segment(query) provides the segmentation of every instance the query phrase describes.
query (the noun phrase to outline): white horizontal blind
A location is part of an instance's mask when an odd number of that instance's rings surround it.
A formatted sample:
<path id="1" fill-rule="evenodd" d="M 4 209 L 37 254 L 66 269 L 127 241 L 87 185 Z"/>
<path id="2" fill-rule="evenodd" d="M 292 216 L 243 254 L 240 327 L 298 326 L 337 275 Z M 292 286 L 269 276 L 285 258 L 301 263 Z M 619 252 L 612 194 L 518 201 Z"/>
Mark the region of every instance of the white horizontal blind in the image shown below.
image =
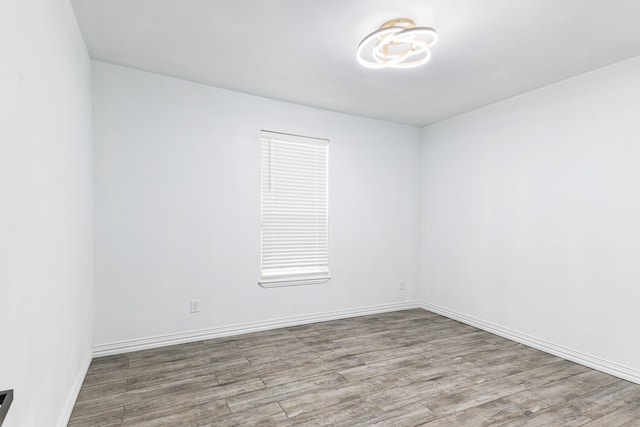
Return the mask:
<path id="1" fill-rule="evenodd" d="M 261 136 L 261 275 L 259 283 L 264 286 L 275 286 L 320 283 L 329 280 L 328 254 L 328 140 L 262 131 Z"/>

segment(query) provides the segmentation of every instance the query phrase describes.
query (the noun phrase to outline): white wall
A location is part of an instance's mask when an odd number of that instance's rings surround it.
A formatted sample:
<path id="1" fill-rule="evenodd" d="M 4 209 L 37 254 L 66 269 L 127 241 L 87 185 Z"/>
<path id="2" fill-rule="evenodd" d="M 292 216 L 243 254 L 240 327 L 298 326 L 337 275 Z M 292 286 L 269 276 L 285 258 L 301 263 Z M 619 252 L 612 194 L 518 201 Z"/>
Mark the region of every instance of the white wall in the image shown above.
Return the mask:
<path id="1" fill-rule="evenodd" d="M 42 427 L 65 424 L 90 360 L 91 350 L 92 254 L 93 205 L 92 186 L 91 75 L 90 62 L 70 4 L 65 0 L 12 0 L 0 2 L 0 189 L 0 390 L 15 389 L 14 400 L 3 427 Z"/>
<path id="2" fill-rule="evenodd" d="M 418 195 L 420 129 L 292 105 L 94 61 L 94 123 L 96 171 L 96 273 L 94 343 L 98 346 L 142 339 L 254 322 L 417 300 L 418 288 Z M 261 129 L 330 138 L 330 268 L 332 279 L 328 284 L 265 289 L 258 286 L 260 229 L 259 134 Z M 200 299 L 200 314 L 189 314 L 190 299 Z M 399 282 L 406 281 L 406 289 L 401 292 Z"/>
<path id="3" fill-rule="evenodd" d="M 423 129 L 421 176 L 421 298 L 427 303 L 478 319 L 640 372 L 640 267 L 640 56 L 472 112 Z"/>

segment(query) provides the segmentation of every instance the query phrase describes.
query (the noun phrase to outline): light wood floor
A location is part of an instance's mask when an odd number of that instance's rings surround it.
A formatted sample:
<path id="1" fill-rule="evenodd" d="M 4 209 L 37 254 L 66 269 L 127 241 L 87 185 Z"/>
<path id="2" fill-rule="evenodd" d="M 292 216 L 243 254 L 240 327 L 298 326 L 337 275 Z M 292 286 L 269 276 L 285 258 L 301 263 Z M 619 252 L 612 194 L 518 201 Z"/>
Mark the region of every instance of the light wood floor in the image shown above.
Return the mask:
<path id="1" fill-rule="evenodd" d="M 640 386 L 561 359 L 420 309 L 312 324 L 100 358 L 92 362 L 71 418 L 69 426 L 223 426 L 227 425 L 294 426 L 318 425 L 461 426 L 640 426 Z"/>

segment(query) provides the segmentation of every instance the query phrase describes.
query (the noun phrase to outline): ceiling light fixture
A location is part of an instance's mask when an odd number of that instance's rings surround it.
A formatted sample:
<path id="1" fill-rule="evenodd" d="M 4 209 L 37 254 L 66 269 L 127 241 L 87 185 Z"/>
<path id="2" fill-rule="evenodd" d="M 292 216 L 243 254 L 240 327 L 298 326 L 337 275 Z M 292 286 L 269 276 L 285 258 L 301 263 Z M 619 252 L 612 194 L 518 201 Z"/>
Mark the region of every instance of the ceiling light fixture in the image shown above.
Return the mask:
<path id="1" fill-rule="evenodd" d="M 411 68 L 425 64 L 431 57 L 431 48 L 437 41 L 438 37 L 435 29 L 428 27 L 416 27 L 413 20 L 406 18 L 396 18 L 386 22 L 377 30 L 368 35 L 362 40 L 357 49 L 357 59 L 360 64 L 369 68 Z"/>

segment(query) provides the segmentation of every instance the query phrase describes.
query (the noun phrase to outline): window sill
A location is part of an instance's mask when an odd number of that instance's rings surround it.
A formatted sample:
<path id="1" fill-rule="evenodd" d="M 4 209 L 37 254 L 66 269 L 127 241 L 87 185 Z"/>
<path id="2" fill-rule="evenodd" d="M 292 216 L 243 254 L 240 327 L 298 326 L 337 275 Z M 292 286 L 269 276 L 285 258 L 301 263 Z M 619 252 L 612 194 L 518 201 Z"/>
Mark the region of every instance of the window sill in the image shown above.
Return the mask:
<path id="1" fill-rule="evenodd" d="M 327 283 L 330 279 L 330 277 L 326 276 L 324 277 L 300 279 L 267 279 L 261 280 L 257 283 L 263 288 L 284 287 L 294 286 L 313 285 Z"/>

